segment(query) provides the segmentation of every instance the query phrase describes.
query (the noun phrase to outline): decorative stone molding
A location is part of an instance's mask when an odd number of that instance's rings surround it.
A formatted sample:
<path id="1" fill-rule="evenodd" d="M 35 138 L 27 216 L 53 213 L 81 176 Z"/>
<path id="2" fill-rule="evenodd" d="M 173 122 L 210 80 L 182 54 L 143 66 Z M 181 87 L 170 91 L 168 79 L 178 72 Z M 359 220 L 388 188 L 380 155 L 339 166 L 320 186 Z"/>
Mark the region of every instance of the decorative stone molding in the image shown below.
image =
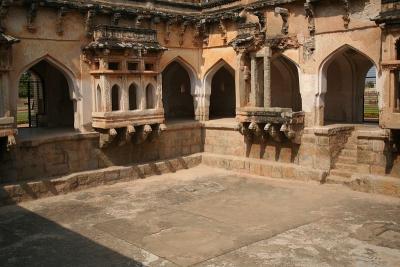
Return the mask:
<path id="1" fill-rule="evenodd" d="M 221 33 L 221 39 L 222 39 L 224 44 L 228 43 L 227 42 L 227 32 L 226 23 L 224 19 L 220 19 L 219 22 L 218 26 Z"/>
<path id="2" fill-rule="evenodd" d="M 187 29 L 189 23 L 187 21 L 183 21 L 185 22 L 182 22 L 180 26 L 179 37 L 179 45 L 182 46 L 183 46 L 184 42 L 184 36 Z"/>

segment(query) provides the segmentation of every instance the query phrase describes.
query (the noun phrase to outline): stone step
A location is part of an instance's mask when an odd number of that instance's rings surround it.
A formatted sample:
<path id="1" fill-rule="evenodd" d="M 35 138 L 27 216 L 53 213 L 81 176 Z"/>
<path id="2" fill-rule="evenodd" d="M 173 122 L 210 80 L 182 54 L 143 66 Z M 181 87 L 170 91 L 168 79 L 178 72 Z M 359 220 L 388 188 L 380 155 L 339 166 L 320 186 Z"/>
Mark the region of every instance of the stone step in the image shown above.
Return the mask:
<path id="1" fill-rule="evenodd" d="M 349 181 L 350 181 L 350 178 L 348 177 L 339 176 L 333 175 L 329 175 L 326 179 L 326 184 L 344 184 Z"/>
<path id="2" fill-rule="evenodd" d="M 337 163 L 352 164 L 356 164 L 357 162 L 357 158 L 355 157 L 349 157 L 341 155 L 340 155 L 337 160 Z"/>
<path id="3" fill-rule="evenodd" d="M 344 147 L 344 149 L 353 150 L 355 150 L 356 152 L 357 148 L 357 144 L 350 143 L 346 143 Z"/>
<path id="4" fill-rule="evenodd" d="M 352 157 L 357 158 L 357 152 L 356 150 L 352 150 L 344 148 L 340 153 L 340 156 L 348 157 Z"/>
<path id="5" fill-rule="evenodd" d="M 345 163 L 336 163 L 335 165 L 335 169 L 343 171 L 356 172 L 357 172 L 358 168 L 357 165 L 353 164 Z"/>
<path id="6" fill-rule="evenodd" d="M 339 176 L 345 178 L 350 178 L 352 176 L 353 172 L 340 170 L 334 169 L 330 171 L 330 174 L 334 176 Z"/>

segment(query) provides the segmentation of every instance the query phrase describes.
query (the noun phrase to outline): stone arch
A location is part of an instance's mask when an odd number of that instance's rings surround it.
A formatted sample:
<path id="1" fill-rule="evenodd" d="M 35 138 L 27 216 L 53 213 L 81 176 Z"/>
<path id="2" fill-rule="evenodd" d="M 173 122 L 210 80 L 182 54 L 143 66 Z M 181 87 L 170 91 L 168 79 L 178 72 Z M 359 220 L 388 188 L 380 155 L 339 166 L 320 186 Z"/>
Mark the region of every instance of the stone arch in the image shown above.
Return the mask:
<path id="1" fill-rule="evenodd" d="M 198 88 L 199 81 L 198 79 L 197 72 L 194 67 L 183 58 L 179 56 L 176 57 L 166 63 L 161 69 L 161 73 L 163 73 L 165 70 L 171 63 L 176 62 L 180 64 L 187 72 L 189 76 L 190 80 L 191 93 L 193 96 L 196 92 L 197 87 Z"/>
<path id="2" fill-rule="evenodd" d="M 117 111 L 121 110 L 121 103 L 120 99 L 121 93 L 121 89 L 119 85 L 118 84 L 114 84 L 111 88 L 111 110 L 113 111 Z"/>
<path id="3" fill-rule="evenodd" d="M 163 70 L 162 75 L 162 83 L 163 87 L 162 94 L 163 105 L 165 113 L 166 118 L 170 119 L 177 118 L 194 118 L 195 111 L 194 110 L 194 103 L 192 94 L 193 92 L 192 83 L 190 78 L 191 74 L 187 70 L 179 61 L 173 61 Z"/>
<path id="4" fill-rule="evenodd" d="M 156 93 L 155 86 L 151 83 L 150 83 L 146 86 L 145 90 L 146 102 L 146 109 L 152 109 L 156 108 Z"/>
<path id="5" fill-rule="evenodd" d="M 103 111 L 102 104 L 103 106 L 102 95 L 102 90 L 100 84 L 98 84 L 96 90 L 96 110 L 97 112 L 101 112 Z"/>
<path id="6" fill-rule="evenodd" d="M 60 62 L 48 54 L 43 56 L 36 59 L 23 67 L 17 76 L 19 80 L 23 73 L 24 73 L 32 67 L 36 65 L 38 63 L 42 61 L 45 61 L 61 72 L 65 77 L 68 83 L 69 91 L 70 96 L 71 100 L 79 100 L 82 98 L 77 81 L 77 80 L 74 74 L 70 69 Z"/>
<path id="7" fill-rule="evenodd" d="M 42 62 L 46 62 L 55 69 L 59 71 L 65 78 L 68 85 L 68 91 L 69 97 L 72 101 L 73 105 L 73 121 L 74 119 L 73 125 L 75 129 L 79 129 L 81 126 L 81 115 L 82 107 L 80 103 L 82 102 L 82 98 L 76 76 L 71 70 L 59 61 L 47 53 L 46 55 L 39 57 L 27 64 L 18 71 L 17 72 L 14 77 L 16 77 L 16 82 L 12 84 L 14 88 L 18 89 L 20 80 L 23 74 L 39 63 Z M 15 110 L 17 107 L 15 104 Z"/>
<path id="8" fill-rule="evenodd" d="M 316 111 L 317 123 L 321 125 L 332 123 L 360 123 L 364 121 L 363 116 L 364 112 L 363 108 L 364 100 L 365 78 L 369 69 L 376 66 L 375 62 L 369 56 L 350 45 L 346 44 L 331 53 L 321 64 L 319 70 L 319 85 L 316 103 L 317 110 Z"/>
<path id="9" fill-rule="evenodd" d="M 136 110 L 138 109 L 140 104 L 138 99 L 139 87 L 135 82 L 133 82 L 129 85 L 128 90 L 128 109 L 131 110 Z"/>
<path id="10" fill-rule="evenodd" d="M 272 107 L 292 108 L 293 111 L 302 111 L 302 100 L 300 92 L 299 71 L 299 67 L 293 60 L 280 53 L 275 55 L 271 59 L 271 95 Z"/>
<path id="11" fill-rule="evenodd" d="M 209 98 L 209 118 L 226 117 L 234 117 L 236 114 L 236 101 L 235 78 L 235 71 L 228 63 L 221 59 L 214 66 L 209 69 L 204 78 L 204 91 L 207 98 Z"/>

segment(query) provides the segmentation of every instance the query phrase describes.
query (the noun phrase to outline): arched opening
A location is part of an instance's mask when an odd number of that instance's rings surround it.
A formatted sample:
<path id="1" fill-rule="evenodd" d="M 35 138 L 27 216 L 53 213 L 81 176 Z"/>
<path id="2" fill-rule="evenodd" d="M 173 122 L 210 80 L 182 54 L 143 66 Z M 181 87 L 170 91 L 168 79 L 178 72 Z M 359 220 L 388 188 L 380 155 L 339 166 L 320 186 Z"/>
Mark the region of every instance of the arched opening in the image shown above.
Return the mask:
<path id="1" fill-rule="evenodd" d="M 96 108 L 98 112 L 101 112 L 102 110 L 102 94 L 100 85 L 97 86 L 96 95 L 96 107 L 98 108 Z"/>
<path id="2" fill-rule="evenodd" d="M 271 61 L 271 103 L 272 107 L 290 108 L 294 111 L 302 111 L 302 101 L 300 92 L 298 70 L 296 65 L 285 57 L 280 55 Z M 262 70 L 262 67 L 258 68 Z"/>
<path id="3" fill-rule="evenodd" d="M 154 109 L 155 107 L 155 90 L 153 85 L 152 84 L 148 84 L 146 88 L 146 108 L 149 109 Z"/>
<path id="4" fill-rule="evenodd" d="M 74 106 L 70 96 L 70 92 L 68 82 L 63 73 L 44 59 L 33 66 L 22 74 L 19 82 L 19 86 L 17 110 L 17 119 L 18 127 L 23 128 L 52 127 L 74 127 Z"/>
<path id="5" fill-rule="evenodd" d="M 128 93 L 129 103 L 129 110 L 136 110 L 138 106 L 137 103 L 137 87 L 136 85 L 132 83 L 129 87 Z"/>
<path id="6" fill-rule="evenodd" d="M 234 75 L 232 70 L 228 69 L 229 67 L 223 66 L 213 75 L 211 83 L 210 108 L 209 115 L 211 119 L 216 118 L 228 118 L 235 117 L 236 113 L 235 82 Z"/>
<path id="7" fill-rule="evenodd" d="M 118 85 L 114 85 L 112 88 L 111 93 L 111 99 L 112 107 L 112 111 L 116 111 L 120 110 L 120 89 Z"/>
<path id="8" fill-rule="evenodd" d="M 322 89 L 325 93 L 324 110 L 324 124 L 339 123 L 363 123 L 366 117 L 371 115 L 365 113 L 365 103 L 373 102 L 367 96 L 371 90 L 366 90 L 369 81 L 373 80 L 375 85 L 376 74 L 373 74 L 373 77 L 368 77 L 369 71 L 375 68 L 373 63 L 368 57 L 348 46 L 347 46 L 336 51 L 325 64 L 322 70 L 322 78 L 326 83 L 322 84 Z M 377 95 L 376 98 L 376 107 L 374 112 L 377 113 Z M 375 119 L 377 121 L 377 115 Z"/>
<path id="9" fill-rule="evenodd" d="M 186 118 L 194 118 L 194 109 L 193 98 L 191 94 L 191 82 L 189 74 L 187 70 L 178 62 L 174 61 L 168 65 L 165 69 L 162 74 L 163 80 L 163 103 L 166 119 Z"/>
<path id="10" fill-rule="evenodd" d="M 368 70 L 365 80 L 364 101 L 364 115 L 363 117 L 365 122 L 375 122 L 375 123 L 379 122 L 379 95 L 376 86 L 376 70 L 375 65 Z"/>

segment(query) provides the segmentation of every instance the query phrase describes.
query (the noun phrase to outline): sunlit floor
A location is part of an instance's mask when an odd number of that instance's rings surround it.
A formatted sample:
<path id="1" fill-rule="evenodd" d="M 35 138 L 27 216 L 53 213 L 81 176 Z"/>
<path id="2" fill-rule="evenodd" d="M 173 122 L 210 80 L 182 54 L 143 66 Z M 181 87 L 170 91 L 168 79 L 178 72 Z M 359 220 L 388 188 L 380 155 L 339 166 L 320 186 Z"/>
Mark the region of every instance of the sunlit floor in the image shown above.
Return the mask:
<path id="1" fill-rule="evenodd" d="M 309 183 L 291 182 L 242 175 L 202 166 L 187 170 L 110 186 L 104 186 L 69 194 L 7 207 L 0 208 L 0 266 L 4 266 L 207 266 L 400 266 L 400 200 L 376 195 L 354 192 L 340 186 Z"/>

